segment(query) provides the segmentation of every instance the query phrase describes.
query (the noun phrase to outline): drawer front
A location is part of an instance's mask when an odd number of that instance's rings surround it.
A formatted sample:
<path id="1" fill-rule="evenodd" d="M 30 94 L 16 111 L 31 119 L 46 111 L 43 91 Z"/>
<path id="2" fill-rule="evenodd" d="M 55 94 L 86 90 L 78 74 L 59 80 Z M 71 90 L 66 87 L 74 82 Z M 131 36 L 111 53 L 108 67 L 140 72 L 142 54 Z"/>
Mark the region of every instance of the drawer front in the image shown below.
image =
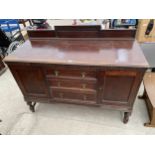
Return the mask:
<path id="1" fill-rule="evenodd" d="M 66 99 L 74 101 L 74 100 L 87 101 L 94 101 L 96 104 L 96 92 L 94 91 L 80 91 L 74 90 L 68 89 L 70 90 L 64 89 L 60 89 L 50 88 L 50 91 L 53 98 L 64 100 L 63 99 L 65 100 Z"/>
<path id="2" fill-rule="evenodd" d="M 84 79 L 85 78 L 96 78 L 96 72 L 93 70 L 79 69 L 81 70 L 75 69 L 71 69 L 69 68 L 68 70 L 67 66 L 65 69 L 59 68 L 50 68 L 45 70 L 45 73 L 47 77 L 67 77 L 80 78 Z"/>
<path id="3" fill-rule="evenodd" d="M 87 89 L 91 89 L 96 90 L 96 80 L 80 80 L 72 79 L 72 80 L 57 78 L 50 78 L 52 79 L 48 79 L 48 84 L 49 82 L 50 87 L 56 87 L 60 88 L 62 87 L 66 88 L 64 87 L 70 88 L 85 89 L 83 90 Z"/>

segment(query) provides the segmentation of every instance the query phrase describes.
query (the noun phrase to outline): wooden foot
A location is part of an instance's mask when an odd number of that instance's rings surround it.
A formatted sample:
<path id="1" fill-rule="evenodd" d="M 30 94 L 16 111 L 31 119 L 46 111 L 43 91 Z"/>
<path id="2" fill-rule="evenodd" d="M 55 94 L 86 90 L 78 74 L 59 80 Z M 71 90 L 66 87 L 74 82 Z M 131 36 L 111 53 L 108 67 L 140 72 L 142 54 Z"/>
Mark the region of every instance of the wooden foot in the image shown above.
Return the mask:
<path id="1" fill-rule="evenodd" d="M 28 105 L 30 110 L 33 112 L 35 112 L 35 108 L 36 102 L 27 102 Z"/>
<path id="2" fill-rule="evenodd" d="M 131 114 L 131 112 L 124 112 L 124 116 L 123 121 L 124 124 L 128 123 L 129 119 L 129 117 Z"/>

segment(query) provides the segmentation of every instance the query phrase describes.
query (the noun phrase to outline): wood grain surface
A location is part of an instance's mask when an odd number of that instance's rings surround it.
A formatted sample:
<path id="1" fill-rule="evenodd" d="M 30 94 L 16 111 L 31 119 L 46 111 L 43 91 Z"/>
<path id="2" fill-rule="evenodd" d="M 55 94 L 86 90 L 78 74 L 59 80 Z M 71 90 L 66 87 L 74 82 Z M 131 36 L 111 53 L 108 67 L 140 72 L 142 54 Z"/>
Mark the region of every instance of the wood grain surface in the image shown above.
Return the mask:
<path id="1" fill-rule="evenodd" d="M 108 66 L 132 67 L 148 67 L 148 64 L 139 45 L 136 40 L 132 39 L 122 39 L 124 38 L 118 39 L 114 38 L 109 39 L 93 38 L 56 38 L 49 39 L 39 39 L 27 41 L 20 47 L 16 51 L 12 53 L 3 60 L 6 62 L 26 62 L 41 63 L 56 64 L 75 65 Z"/>

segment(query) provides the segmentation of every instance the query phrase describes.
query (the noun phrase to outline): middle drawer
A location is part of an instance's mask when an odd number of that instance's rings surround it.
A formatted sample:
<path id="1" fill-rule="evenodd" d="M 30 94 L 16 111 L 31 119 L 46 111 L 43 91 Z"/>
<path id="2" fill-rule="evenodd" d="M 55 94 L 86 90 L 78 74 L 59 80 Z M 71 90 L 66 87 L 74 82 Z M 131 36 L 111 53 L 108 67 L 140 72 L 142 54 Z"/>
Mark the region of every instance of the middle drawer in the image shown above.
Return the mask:
<path id="1" fill-rule="evenodd" d="M 50 87 L 56 87 L 60 88 L 61 87 L 66 88 L 64 87 L 68 88 L 72 88 L 85 89 L 91 89 L 96 90 L 97 88 L 97 82 L 94 78 L 94 80 L 82 79 L 81 80 L 73 79 L 57 78 L 51 78 L 47 79 L 47 80 Z"/>

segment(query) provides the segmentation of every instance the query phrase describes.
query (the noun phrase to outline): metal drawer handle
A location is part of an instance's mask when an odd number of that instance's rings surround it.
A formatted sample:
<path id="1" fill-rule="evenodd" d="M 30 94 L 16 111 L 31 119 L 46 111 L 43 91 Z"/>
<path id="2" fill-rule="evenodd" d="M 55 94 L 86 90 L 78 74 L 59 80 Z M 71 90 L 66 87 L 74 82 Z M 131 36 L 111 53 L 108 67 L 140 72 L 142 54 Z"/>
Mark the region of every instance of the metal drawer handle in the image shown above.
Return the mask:
<path id="1" fill-rule="evenodd" d="M 60 98 L 63 98 L 63 93 L 59 93 Z"/>
<path id="2" fill-rule="evenodd" d="M 83 98 L 85 101 L 87 99 L 86 95 L 84 95 Z"/>
<path id="3" fill-rule="evenodd" d="M 55 71 L 55 76 L 58 76 L 59 74 L 59 72 L 57 71 Z"/>
<path id="4" fill-rule="evenodd" d="M 102 87 L 99 87 L 99 90 L 102 90 Z"/>
<path id="5" fill-rule="evenodd" d="M 85 78 L 86 74 L 85 72 L 82 72 L 82 78 Z"/>
<path id="6" fill-rule="evenodd" d="M 82 87 L 84 90 L 86 88 L 86 84 L 83 84 Z"/>

